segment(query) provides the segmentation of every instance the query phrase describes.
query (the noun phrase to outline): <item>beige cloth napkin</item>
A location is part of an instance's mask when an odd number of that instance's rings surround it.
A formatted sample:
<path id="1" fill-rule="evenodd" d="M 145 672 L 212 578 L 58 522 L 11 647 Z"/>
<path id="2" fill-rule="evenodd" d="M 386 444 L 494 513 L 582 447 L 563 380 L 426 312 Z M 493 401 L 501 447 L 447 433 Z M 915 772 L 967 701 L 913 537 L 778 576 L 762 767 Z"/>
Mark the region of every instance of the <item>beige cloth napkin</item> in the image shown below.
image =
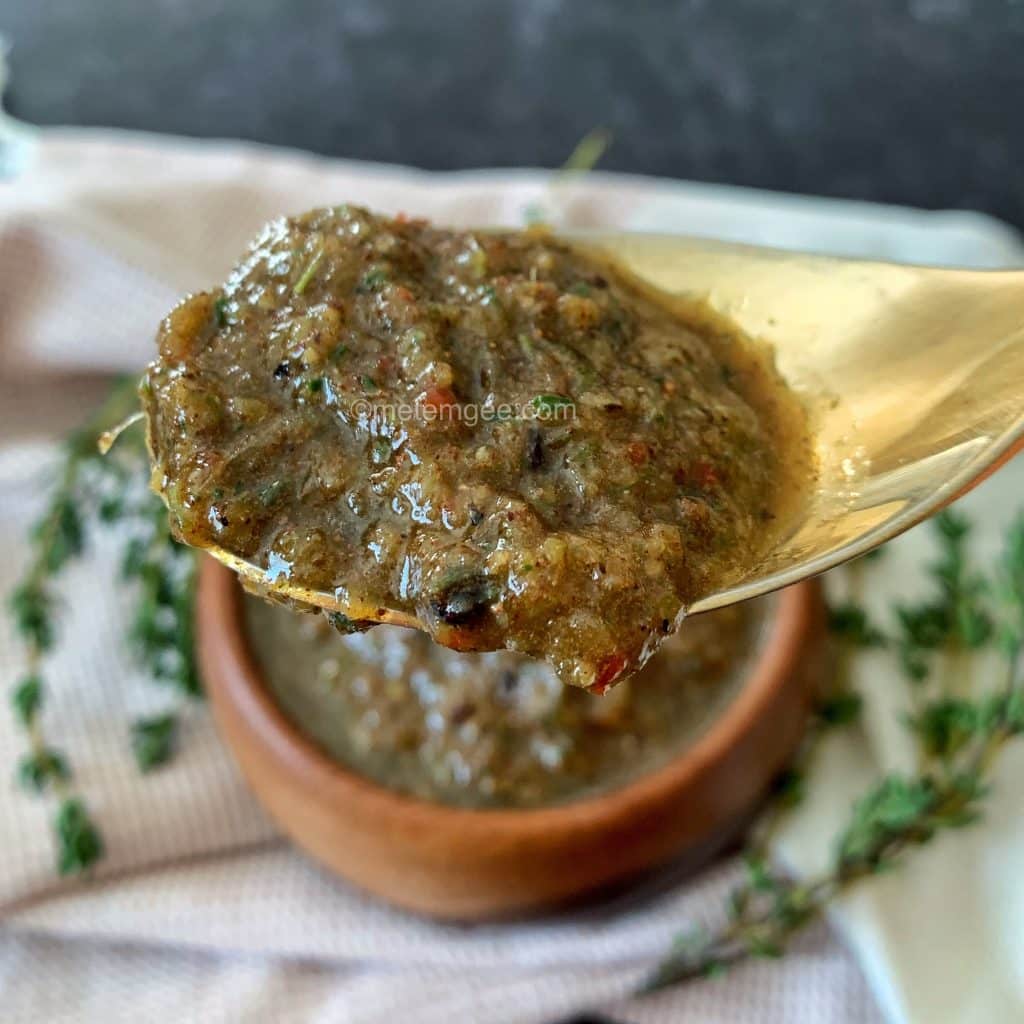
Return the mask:
<path id="1" fill-rule="evenodd" d="M 170 696 L 142 677 L 121 646 L 126 598 L 109 585 L 110 540 L 99 537 L 88 559 L 67 574 L 62 645 L 46 667 L 54 695 L 45 710 L 45 725 L 70 754 L 80 788 L 102 825 L 109 851 L 92 883 L 58 883 L 53 876 L 47 802 L 9 790 L 0 797 L 3 1017 L 13 1021 L 201 1020 L 390 1022 L 395 1020 L 541 1024 L 595 1006 L 627 1021 L 865 1022 L 881 1016 L 855 964 L 824 925 L 811 930 L 782 963 L 742 965 L 722 983 L 693 985 L 641 1001 L 626 998 L 637 978 L 659 958 L 680 926 L 716 919 L 737 867 L 723 862 L 687 884 L 662 883 L 616 905 L 526 924 L 466 928 L 441 926 L 395 912 L 326 876 L 285 845 L 248 793 L 200 704 L 187 713 L 181 754 L 173 766 L 143 778 L 133 769 L 127 743 L 127 723 L 133 715 L 165 706 Z M 599 174 L 555 191 L 543 172 L 485 172 L 439 175 L 331 161 L 250 146 L 160 139 L 114 133 L 49 130 L 0 152 L 0 165 L 19 170 L 0 190 L 0 370 L 9 394 L 46 395 L 29 403 L 38 422 L 80 400 L 63 382 L 81 371 L 138 369 L 149 356 L 154 325 L 179 293 L 220 278 L 263 219 L 342 199 L 464 224 L 518 223 L 527 204 L 541 202 L 562 222 L 688 231 L 799 247 L 996 266 L 1020 254 L 1011 232 L 974 215 L 929 215 Z M 7 591 L 25 561 L 20 537 L 42 500 L 53 445 L 25 440 L 25 416 L 0 421 L 21 439 L 0 447 L 0 590 Z M 913 970 L 891 948 L 888 894 L 853 903 L 839 915 L 893 1021 L 968 1018 L 919 1015 L 906 990 Z M 864 772 L 877 752 L 869 730 L 819 783 L 801 826 L 813 839 L 831 813 L 837 778 L 852 765 Z M 0 625 L 0 685 L 5 690 L 20 671 L 19 652 L 6 619 Z M 23 743 L 9 716 L 0 713 L 0 765 L 12 765 Z M 783 847 L 794 863 L 821 843 L 800 840 Z M 914 944 L 900 935 L 900 954 Z"/>

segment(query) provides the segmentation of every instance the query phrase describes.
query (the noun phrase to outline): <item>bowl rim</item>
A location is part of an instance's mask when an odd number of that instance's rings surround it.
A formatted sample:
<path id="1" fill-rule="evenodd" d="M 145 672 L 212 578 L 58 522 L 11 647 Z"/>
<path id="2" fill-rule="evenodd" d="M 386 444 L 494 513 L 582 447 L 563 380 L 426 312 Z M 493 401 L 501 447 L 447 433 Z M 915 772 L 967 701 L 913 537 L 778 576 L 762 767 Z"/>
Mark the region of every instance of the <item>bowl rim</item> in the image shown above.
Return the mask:
<path id="1" fill-rule="evenodd" d="M 356 802 L 370 812 L 414 827 L 426 824 L 462 830 L 470 840 L 473 832 L 491 839 L 537 840 L 549 844 L 555 834 L 631 818 L 639 808 L 662 808 L 667 798 L 699 785 L 706 772 L 727 759 L 737 739 L 750 732 L 787 677 L 797 669 L 808 633 L 813 627 L 820 598 L 818 582 L 808 580 L 780 591 L 756 657 L 735 697 L 722 709 L 698 738 L 660 767 L 611 790 L 547 806 L 518 808 L 474 808 L 453 806 L 392 790 L 333 759 L 291 722 L 274 701 L 246 637 L 243 616 L 243 589 L 233 572 L 208 556 L 203 556 L 199 570 L 199 619 L 212 657 L 219 662 L 219 680 L 250 728 L 280 764 L 296 775 L 304 776 L 316 793 Z M 220 629 L 211 620 L 210 610 L 221 612 Z"/>

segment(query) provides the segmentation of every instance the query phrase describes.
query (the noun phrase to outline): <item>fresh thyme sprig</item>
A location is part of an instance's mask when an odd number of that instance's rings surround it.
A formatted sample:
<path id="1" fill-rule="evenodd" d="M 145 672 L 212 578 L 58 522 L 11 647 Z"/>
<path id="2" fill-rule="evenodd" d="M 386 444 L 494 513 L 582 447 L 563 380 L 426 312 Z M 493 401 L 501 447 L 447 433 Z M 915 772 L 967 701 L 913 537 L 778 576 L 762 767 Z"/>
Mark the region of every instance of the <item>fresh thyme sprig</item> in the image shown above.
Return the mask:
<path id="1" fill-rule="evenodd" d="M 60 599 L 56 585 L 60 573 L 84 550 L 90 525 L 120 522 L 127 540 L 122 569 L 124 577 L 138 583 L 139 592 L 131 635 L 142 662 L 154 677 L 170 681 L 190 696 L 200 692 L 193 653 L 192 616 L 194 558 L 171 538 L 162 505 L 146 488 L 147 462 L 140 434 L 126 434 L 113 455 L 101 456 L 96 439 L 123 420 L 138 403 L 133 381 L 119 384 L 93 418 L 67 442 L 55 486 L 46 509 L 28 537 L 32 560 L 10 597 L 10 607 L 16 629 L 25 646 L 26 673 L 15 685 L 11 695 L 13 713 L 27 734 L 28 748 L 16 772 L 23 786 L 37 792 L 53 792 L 58 803 L 54 826 L 60 874 L 84 872 L 103 855 L 103 840 L 84 800 L 75 792 L 69 761 L 45 736 L 41 719 L 47 691 L 42 672 L 45 655 L 55 646 Z M 169 759 L 177 729 L 172 715 L 137 723 L 132 729 L 132 747 L 141 770 L 148 770 Z"/>
<path id="2" fill-rule="evenodd" d="M 715 931 L 687 932 L 643 986 L 648 992 L 694 977 L 720 975 L 730 963 L 748 956 L 780 956 L 793 936 L 825 910 L 829 903 L 863 879 L 901 865 L 909 853 L 942 833 L 969 826 L 981 817 L 995 759 L 1007 742 L 1024 732 L 1024 686 L 1020 665 L 1024 642 L 1024 513 L 1007 531 L 1004 555 L 991 581 L 970 570 L 967 554 L 968 521 L 951 509 L 933 520 L 942 556 L 928 569 L 936 592 L 923 603 L 897 606 L 898 635 L 888 638 L 855 600 L 832 610 L 831 623 L 846 654 L 857 648 L 891 646 L 915 688 L 935 684 L 935 694 L 922 702 L 906 722 L 922 752 L 920 773 L 885 775 L 853 805 L 850 821 L 836 841 L 829 869 L 819 877 L 801 882 L 770 865 L 764 828 L 755 831 L 744 852 L 746 878 L 731 893 L 726 922 Z M 1003 661 L 1003 677 L 995 690 L 973 685 L 974 696 L 952 695 L 939 685 L 936 661 L 940 653 L 951 659 L 995 641 Z M 858 697 L 842 682 L 838 693 L 819 711 L 800 760 L 810 758 L 825 728 L 856 716 Z M 790 784 L 767 814 L 772 824 L 801 791 Z"/>

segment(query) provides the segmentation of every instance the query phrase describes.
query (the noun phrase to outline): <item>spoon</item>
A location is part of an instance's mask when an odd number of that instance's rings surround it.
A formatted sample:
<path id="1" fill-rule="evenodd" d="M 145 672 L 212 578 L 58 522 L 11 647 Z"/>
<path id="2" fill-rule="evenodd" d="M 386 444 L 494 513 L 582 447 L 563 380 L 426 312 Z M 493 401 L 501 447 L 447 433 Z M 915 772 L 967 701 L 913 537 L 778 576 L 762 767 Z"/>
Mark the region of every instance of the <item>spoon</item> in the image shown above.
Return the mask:
<path id="1" fill-rule="evenodd" d="M 773 347 L 780 375 L 807 403 L 820 474 L 815 487 L 795 513 L 793 527 L 744 578 L 693 603 L 689 613 L 702 612 L 758 596 L 818 574 L 877 547 L 945 506 L 1024 446 L 1024 272 L 968 271 L 850 260 L 668 235 L 582 232 L 562 234 L 571 242 L 608 253 L 629 271 L 669 294 L 702 299 L 744 333 Z M 424 628 L 410 613 L 361 605 L 278 581 L 268 585 L 266 571 L 217 548 L 210 552 L 254 585 L 361 620 Z"/>

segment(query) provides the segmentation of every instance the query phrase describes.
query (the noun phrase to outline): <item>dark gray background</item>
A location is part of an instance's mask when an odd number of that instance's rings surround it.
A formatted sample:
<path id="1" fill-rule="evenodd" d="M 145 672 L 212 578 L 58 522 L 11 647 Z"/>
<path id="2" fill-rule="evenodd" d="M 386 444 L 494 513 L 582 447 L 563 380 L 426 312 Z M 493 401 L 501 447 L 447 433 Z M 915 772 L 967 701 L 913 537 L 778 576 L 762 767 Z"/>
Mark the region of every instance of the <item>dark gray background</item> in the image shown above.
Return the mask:
<path id="1" fill-rule="evenodd" d="M 0 30 L 13 46 L 9 109 L 18 116 L 42 124 L 112 125 L 205 136 L 231 136 L 292 145 L 319 152 L 439 168 L 505 165 L 558 165 L 581 135 L 601 124 L 611 129 L 616 140 L 603 165 L 615 169 L 918 205 L 984 209 L 1024 227 L 1024 3 L 1018 0 L 442 0 L 432 3 L 403 0 L 297 0 L 0 0 Z"/>

